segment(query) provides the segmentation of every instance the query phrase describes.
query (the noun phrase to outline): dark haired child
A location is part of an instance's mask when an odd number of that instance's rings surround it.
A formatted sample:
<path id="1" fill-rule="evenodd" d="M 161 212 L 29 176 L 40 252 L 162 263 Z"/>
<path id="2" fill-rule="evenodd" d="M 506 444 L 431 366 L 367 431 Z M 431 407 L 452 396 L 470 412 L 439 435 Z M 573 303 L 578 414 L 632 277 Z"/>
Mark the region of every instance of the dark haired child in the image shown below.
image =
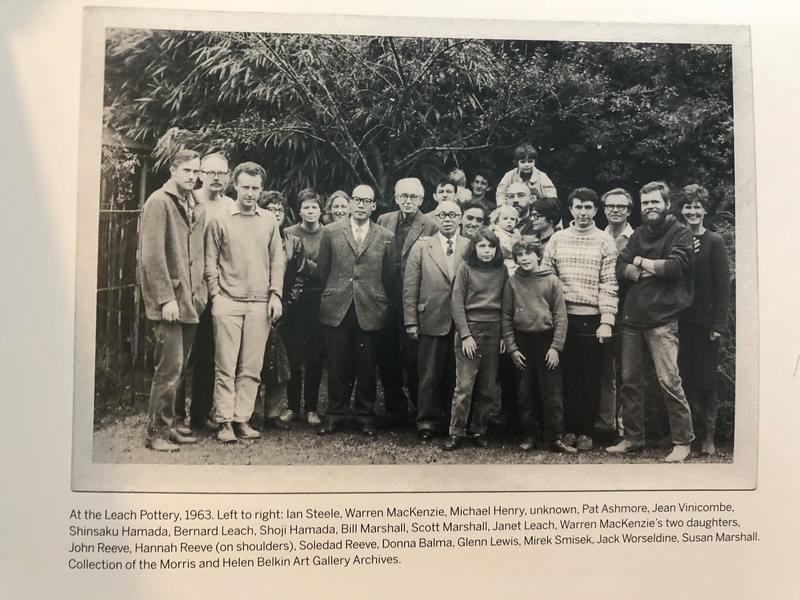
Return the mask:
<path id="1" fill-rule="evenodd" d="M 559 353 L 563 350 L 567 328 L 566 306 L 561 283 L 552 271 L 539 268 L 539 263 L 544 251 L 542 245 L 532 236 L 525 236 L 513 245 L 512 252 L 518 267 L 506 284 L 503 293 L 501 330 L 506 349 L 515 367 L 521 371 L 518 402 L 521 425 L 525 437 L 519 448 L 526 451 L 532 450 L 536 442 L 536 397 L 541 396 L 542 437 L 548 448 L 554 452 L 575 453 L 576 449 L 565 445 L 561 440 L 563 425 L 563 387 L 559 364 Z"/>
<path id="2" fill-rule="evenodd" d="M 456 387 L 453 399 L 449 432 L 450 436 L 443 446 L 443 450 L 456 450 L 467 436 L 467 423 L 471 413 L 471 428 L 474 443 L 481 448 L 488 445 L 485 436 L 489 416 L 500 408 L 495 385 L 499 353 L 501 349 L 500 330 L 502 290 L 508 278 L 498 237 L 487 228 L 481 228 L 472 237 L 464 254 L 464 261 L 459 266 L 453 282 L 452 309 L 456 330 L 455 352 L 456 370 Z"/>
<path id="3" fill-rule="evenodd" d="M 557 191 L 553 183 L 547 175 L 535 167 L 535 163 L 538 158 L 538 153 L 535 147 L 528 143 L 523 143 L 514 150 L 514 162 L 516 167 L 505 174 L 497 186 L 496 199 L 497 205 L 510 204 L 506 198 L 507 189 L 512 183 L 523 182 L 527 184 L 532 193 L 536 192 L 539 198 L 557 198 Z"/>

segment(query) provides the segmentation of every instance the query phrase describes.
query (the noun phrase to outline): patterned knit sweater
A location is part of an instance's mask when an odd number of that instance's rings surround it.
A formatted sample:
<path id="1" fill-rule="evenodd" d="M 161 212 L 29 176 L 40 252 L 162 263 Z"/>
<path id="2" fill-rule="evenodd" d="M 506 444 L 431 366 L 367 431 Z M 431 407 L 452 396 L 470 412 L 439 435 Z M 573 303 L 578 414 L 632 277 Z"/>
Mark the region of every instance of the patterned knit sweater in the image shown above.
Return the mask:
<path id="1" fill-rule="evenodd" d="M 575 315 L 601 315 L 601 323 L 613 325 L 617 311 L 617 296 L 618 286 L 615 270 L 617 254 L 614 242 L 610 236 L 593 225 L 586 230 L 579 230 L 572 223 L 568 229 L 555 232 L 546 246 L 541 266 L 544 269 L 550 269 L 558 276 L 562 283 L 566 302 L 567 313 Z"/>

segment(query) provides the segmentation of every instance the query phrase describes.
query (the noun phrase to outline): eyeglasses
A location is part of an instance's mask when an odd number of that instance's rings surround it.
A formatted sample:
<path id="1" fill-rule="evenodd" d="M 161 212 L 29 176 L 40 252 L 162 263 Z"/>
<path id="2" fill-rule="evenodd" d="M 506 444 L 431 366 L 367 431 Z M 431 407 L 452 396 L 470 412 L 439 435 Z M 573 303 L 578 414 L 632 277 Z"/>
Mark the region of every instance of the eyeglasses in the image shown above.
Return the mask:
<path id="1" fill-rule="evenodd" d="M 416 202 L 422 200 L 423 196 L 415 194 L 411 194 L 403 193 L 404 194 L 395 195 L 395 199 L 400 201 L 405 202 L 409 200 Z"/>
<path id="2" fill-rule="evenodd" d="M 221 178 L 229 173 L 229 171 L 200 171 L 205 175 L 214 178 Z"/>
<path id="3" fill-rule="evenodd" d="M 283 206 L 273 204 L 266 207 L 266 211 L 267 210 L 274 213 L 280 213 L 285 212 L 285 210 Z"/>
<path id="4" fill-rule="evenodd" d="M 605 204 L 605 210 L 611 212 L 622 212 L 628 209 L 628 205 Z"/>
<path id="5" fill-rule="evenodd" d="M 451 212 L 440 212 L 436 214 L 437 217 L 442 220 L 448 218 L 452 220 L 454 220 L 459 217 L 460 217 L 460 213 L 453 211 L 449 211 Z"/>
<path id="6" fill-rule="evenodd" d="M 530 219 L 532 220 L 536 220 L 545 215 L 537 213 L 534 211 L 530 213 Z"/>
<path id="7" fill-rule="evenodd" d="M 365 204 L 363 205 L 369 204 L 374 202 L 374 199 L 370 198 L 368 198 L 352 197 L 352 202 L 356 204 Z"/>

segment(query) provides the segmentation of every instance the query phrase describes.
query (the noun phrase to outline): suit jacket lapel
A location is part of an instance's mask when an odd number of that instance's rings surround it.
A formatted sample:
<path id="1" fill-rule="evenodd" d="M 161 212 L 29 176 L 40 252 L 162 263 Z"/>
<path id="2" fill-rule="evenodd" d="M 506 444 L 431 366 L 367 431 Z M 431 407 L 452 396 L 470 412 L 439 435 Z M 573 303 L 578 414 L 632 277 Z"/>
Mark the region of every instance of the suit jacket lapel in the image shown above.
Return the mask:
<path id="1" fill-rule="evenodd" d="M 420 236 L 423 229 L 423 221 L 421 212 L 417 211 L 406 238 L 402 250 L 402 256 L 407 255 L 413 245 Z"/>
<path id="2" fill-rule="evenodd" d="M 377 234 L 375 229 L 376 227 L 375 223 L 370 223 L 368 227 L 367 233 L 362 244 L 360 253 L 356 247 L 357 256 L 365 251 Z M 353 240 L 354 245 L 356 240 Z M 352 229 L 351 234 L 352 236 Z"/>
<path id="3" fill-rule="evenodd" d="M 358 248 L 352 231 L 352 227 L 349 219 L 346 224 L 343 228 L 344 234 L 354 252 L 358 255 Z"/>
<path id="4" fill-rule="evenodd" d="M 434 262 L 440 269 L 445 276 L 449 279 L 447 261 L 441 246 L 441 245 L 438 235 L 432 237 L 429 241 L 428 248 L 429 246 L 429 251 Z"/>

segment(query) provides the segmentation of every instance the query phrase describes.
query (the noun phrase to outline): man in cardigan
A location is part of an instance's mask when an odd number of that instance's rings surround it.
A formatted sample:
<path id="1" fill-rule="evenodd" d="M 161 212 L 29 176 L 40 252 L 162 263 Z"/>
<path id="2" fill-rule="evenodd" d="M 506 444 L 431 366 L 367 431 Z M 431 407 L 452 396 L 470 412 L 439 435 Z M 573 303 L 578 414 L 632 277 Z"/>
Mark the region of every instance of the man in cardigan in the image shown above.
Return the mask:
<path id="1" fill-rule="evenodd" d="M 682 462 L 689 456 L 694 434 L 690 410 L 683 388 L 678 367 L 678 314 L 692 304 L 693 294 L 694 241 L 690 230 L 670 214 L 670 189 L 662 182 L 650 182 L 640 190 L 642 225 L 636 229 L 619 255 L 616 267 L 617 277 L 631 281 L 622 310 L 623 338 L 622 359 L 623 367 L 623 382 L 620 392 L 623 412 L 624 440 L 617 445 L 606 449 L 612 453 L 628 453 L 644 447 L 644 393 L 648 354 L 652 359 L 663 394 L 670 425 L 673 449 L 665 460 L 669 462 Z"/>
<path id="2" fill-rule="evenodd" d="M 182 383 L 200 315 L 205 307 L 207 296 L 206 284 L 203 278 L 203 237 L 205 214 L 203 205 L 196 205 L 191 195 L 200 169 L 200 158 L 198 152 L 183 150 L 174 155 L 170 168 L 170 180 L 148 198 L 142 211 L 140 272 L 143 296 L 147 318 L 154 322 L 156 367 L 150 394 L 149 417 L 146 446 L 157 451 L 177 451 L 176 444 L 197 442 L 189 430 L 176 424 L 175 414 L 176 394 Z"/>
<path id="3" fill-rule="evenodd" d="M 374 191 L 367 185 L 358 185 L 353 191 L 351 203 L 351 217 L 328 225 L 323 230 L 318 259 L 318 275 L 324 286 L 321 299 L 320 320 L 325 328 L 328 375 L 328 410 L 324 421 L 317 433 L 324 436 L 333 433 L 347 416 L 352 389 L 357 380 L 355 398 L 355 417 L 359 421 L 362 435 L 374 436 L 374 406 L 377 396 L 375 337 L 387 325 L 389 318 L 389 301 L 386 293 L 387 279 L 392 270 L 390 245 L 393 237 L 391 232 L 369 220 L 375 206 Z"/>
<path id="4" fill-rule="evenodd" d="M 400 210 L 381 215 L 376 222 L 395 235 L 390 248 L 392 255 L 392 268 L 387 295 L 389 299 L 390 317 L 389 323 L 379 336 L 380 351 L 378 359 L 385 400 L 388 426 L 406 426 L 409 420 L 407 400 L 403 391 L 403 371 L 405 370 L 409 393 L 413 407 L 417 407 L 419 383 L 417 365 L 418 341 L 406 336 L 403 321 L 403 281 L 407 260 L 412 247 L 420 237 L 434 235 L 438 227 L 430 217 L 421 213 L 419 208 L 424 199 L 424 187 L 418 178 L 406 178 L 398 181 L 395 186 L 395 202 Z"/>
<path id="5" fill-rule="evenodd" d="M 285 258 L 277 221 L 271 212 L 258 208 L 257 201 L 264 185 L 266 174 L 261 166 L 247 161 L 236 167 L 232 175 L 237 198 L 228 211 L 220 213 L 209 225 L 206 236 L 206 273 L 212 305 L 215 335 L 215 420 L 221 425 L 216 438 L 222 442 L 234 442 L 238 439 L 254 439 L 261 435 L 249 425 L 258 394 L 265 347 L 272 321 L 279 319 L 282 313 L 282 298 Z"/>

